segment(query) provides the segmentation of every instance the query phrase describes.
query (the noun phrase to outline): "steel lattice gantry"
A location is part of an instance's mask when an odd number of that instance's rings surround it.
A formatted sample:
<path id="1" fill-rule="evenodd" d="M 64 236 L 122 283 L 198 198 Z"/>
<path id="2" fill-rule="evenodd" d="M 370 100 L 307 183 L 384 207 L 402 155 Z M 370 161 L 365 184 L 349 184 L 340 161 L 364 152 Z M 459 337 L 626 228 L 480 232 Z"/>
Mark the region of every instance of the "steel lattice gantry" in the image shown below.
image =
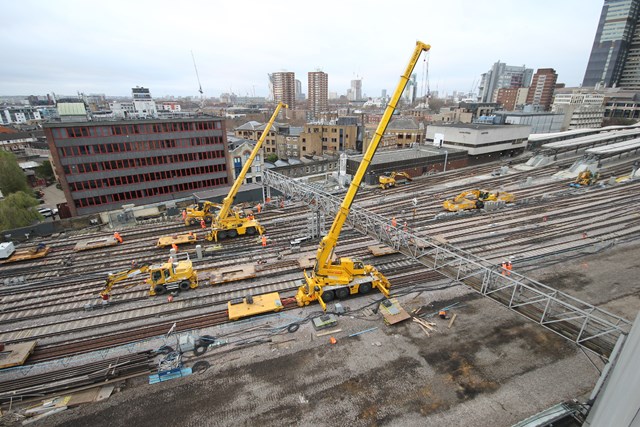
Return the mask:
<path id="1" fill-rule="evenodd" d="M 627 336 L 632 323 L 627 320 L 515 272 L 504 275 L 500 267 L 471 253 L 435 241 L 425 236 L 418 236 L 403 227 L 392 227 L 388 218 L 367 211 L 355 205 L 351 208 L 348 219 L 350 226 L 396 249 L 426 266 L 438 271 L 451 279 L 469 286 L 478 292 L 552 331 L 605 358 L 609 358 L 619 338 Z M 341 199 L 315 188 L 272 171 L 265 170 L 263 184 L 280 191 L 288 197 L 315 206 L 327 215 L 335 215 L 341 204 Z"/>

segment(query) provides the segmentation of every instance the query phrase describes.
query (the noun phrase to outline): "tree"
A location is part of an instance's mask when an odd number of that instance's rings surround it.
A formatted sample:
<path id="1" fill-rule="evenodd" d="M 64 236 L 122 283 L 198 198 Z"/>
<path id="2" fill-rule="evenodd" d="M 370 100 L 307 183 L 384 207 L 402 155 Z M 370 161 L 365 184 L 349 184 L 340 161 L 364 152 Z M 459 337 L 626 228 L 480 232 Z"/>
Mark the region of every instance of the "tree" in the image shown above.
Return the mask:
<path id="1" fill-rule="evenodd" d="M 6 196 L 19 191 L 22 191 L 28 194 L 31 194 L 31 190 L 29 186 L 25 175 L 19 166 L 16 157 L 11 153 L 3 151 L 0 151 L 0 191 Z"/>
<path id="2" fill-rule="evenodd" d="M 438 98 L 430 98 L 428 102 L 430 110 L 437 114 L 439 113 L 441 108 L 444 107 L 446 103 L 445 100 Z"/>
<path id="3" fill-rule="evenodd" d="M 55 178 L 53 171 L 53 169 L 51 164 L 52 163 L 47 160 L 46 160 L 41 165 L 36 168 L 35 169 L 36 176 L 37 176 L 44 179 L 49 182 L 54 180 Z"/>
<path id="4" fill-rule="evenodd" d="M 22 191 L 18 191 L 7 196 L 4 200 L 0 201 L 0 231 L 23 227 L 31 224 L 36 220 L 44 219 L 34 208 L 39 205 L 38 201 L 30 195 Z"/>
<path id="5" fill-rule="evenodd" d="M 272 154 L 267 155 L 266 159 L 265 160 L 270 163 L 274 163 L 278 160 L 278 156 L 277 155 L 272 153 Z"/>

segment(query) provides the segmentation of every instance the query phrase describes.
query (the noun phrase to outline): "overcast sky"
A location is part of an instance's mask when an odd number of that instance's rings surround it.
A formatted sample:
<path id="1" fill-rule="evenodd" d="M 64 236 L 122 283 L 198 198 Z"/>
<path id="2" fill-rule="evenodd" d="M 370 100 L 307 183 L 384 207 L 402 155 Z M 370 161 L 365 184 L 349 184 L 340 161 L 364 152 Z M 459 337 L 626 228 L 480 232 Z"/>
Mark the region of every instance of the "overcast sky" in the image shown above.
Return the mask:
<path id="1" fill-rule="evenodd" d="M 306 94 L 307 72 L 319 69 L 329 74 L 329 91 L 345 94 L 351 79 L 363 77 L 363 94 L 380 97 L 381 90 L 393 91 L 418 39 L 432 45 L 429 55 L 429 87 L 442 93 L 456 90 L 469 91 L 496 60 L 532 68 L 555 68 L 559 75 L 558 81 L 576 87 L 582 81 L 604 0 L 393 0 L 323 0 L 139 1 L 3 0 L 1 9 L 2 64 L 0 68 L 0 95 L 103 93 L 109 95 L 130 95 L 131 88 L 138 85 L 149 87 L 154 97 L 198 95 L 198 85 L 191 56 L 194 52 L 203 90 L 208 97 L 232 91 L 238 95 L 267 96 L 269 72 L 294 71 Z M 416 66 L 420 96 L 423 91 L 423 61 Z"/>

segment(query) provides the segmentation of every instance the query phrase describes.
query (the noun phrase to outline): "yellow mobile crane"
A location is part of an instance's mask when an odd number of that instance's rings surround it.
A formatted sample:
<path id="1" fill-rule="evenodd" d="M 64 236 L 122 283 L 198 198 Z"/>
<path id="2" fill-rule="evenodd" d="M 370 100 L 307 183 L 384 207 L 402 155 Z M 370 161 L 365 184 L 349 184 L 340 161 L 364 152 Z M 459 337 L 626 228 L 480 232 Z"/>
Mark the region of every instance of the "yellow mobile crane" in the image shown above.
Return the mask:
<path id="1" fill-rule="evenodd" d="M 224 200 L 212 222 L 210 231 L 206 236 L 207 240 L 211 241 L 213 240 L 217 241 L 228 237 L 231 238 L 245 234 L 252 235 L 256 233 L 263 234 L 264 230 L 257 220 L 242 216 L 240 212 L 233 210 L 232 206 L 238 191 L 245 177 L 269 132 L 282 107 L 287 108 L 289 107 L 281 101 L 277 106 L 271 118 L 267 124 L 261 136 L 257 142 L 253 150 L 236 179 L 227 196 Z"/>
<path id="2" fill-rule="evenodd" d="M 321 241 L 318 247 L 314 269 L 311 275 L 304 272 L 306 283 L 299 287 L 296 297 L 299 306 L 307 305 L 316 300 L 321 304 L 322 308 L 326 311 L 326 302 L 336 298 L 344 298 L 351 294 L 367 294 L 374 287 L 381 291 L 385 296 L 389 295 L 390 282 L 376 268 L 370 265 L 366 265 L 361 261 L 343 257 L 336 263 L 332 263 L 331 256 L 337 243 L 342 227 L 348 216 L 350 208 L 359 188 L 366 171 L 370 163 L 414 68 L 422 52 L 430 50 L 430 46 L 418 41 L 408 65 L 387 107 L 372 139 L 355 174 L 329 232 Z"/>

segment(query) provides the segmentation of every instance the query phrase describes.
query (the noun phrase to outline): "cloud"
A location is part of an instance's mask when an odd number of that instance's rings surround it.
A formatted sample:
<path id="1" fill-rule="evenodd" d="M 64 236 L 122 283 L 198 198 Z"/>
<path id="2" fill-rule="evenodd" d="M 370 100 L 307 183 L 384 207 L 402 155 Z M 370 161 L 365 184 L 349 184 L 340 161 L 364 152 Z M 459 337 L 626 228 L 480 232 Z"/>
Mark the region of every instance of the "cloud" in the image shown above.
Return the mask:
<path id="1" fill-rule="evenodd" d="M 0 95 L 91 92 L 128 96 L 131 87 L 142 85 L 150 88 L 153 94 L 196 95 L 198 87 L 190 51 L 194 52 L 203 89 L 208 97 L 232 90 L 241 95 L 253 93 L 266 96 L 268 88 L 267 73 L 283 70 L 294 71 L 306 90 L 307 72 L 320 68 L 329 74 L 330 91 L 344 94 L 355 75 L 363 77 L 363 91 L 371 96 L 378 96 L 381 90 L 394 88 L 418 38 L 432 45 L 429 61 L 429 80 L 433 90 L 437 85 L 440 91 L 467 90 L 497 60 L 533 68 L 552 67 L 558 71 L 560 80 L 574 86 L 581 82 L 589 55 L 601 8 L 599 2 L 537 0 L 495 0 L 490 3 L 473 0 L 452 0 L 445 2 L 413 1 L 326 1 L 321 4 L 286 0 L 274 3 L 254 0 L 231 2 L 110 1 L 101 3 L 67 0 L 48 2 L 28 0 L 3 5 L 4 24 L 0 29 L 0 36 L 4 41 L 3 66 L 0 70 Z M 422 77 L 422 63 L 414 71 Z"/>

